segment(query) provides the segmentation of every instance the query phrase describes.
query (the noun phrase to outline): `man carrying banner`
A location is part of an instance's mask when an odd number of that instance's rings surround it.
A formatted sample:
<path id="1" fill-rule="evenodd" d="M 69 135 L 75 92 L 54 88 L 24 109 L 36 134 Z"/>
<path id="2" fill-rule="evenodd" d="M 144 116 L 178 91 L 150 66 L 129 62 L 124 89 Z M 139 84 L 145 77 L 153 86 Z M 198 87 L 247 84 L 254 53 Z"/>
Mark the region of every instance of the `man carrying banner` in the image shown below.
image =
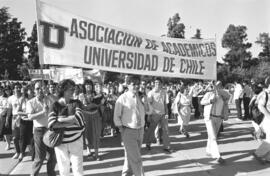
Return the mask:
<path id="1" fill-rule="evenodd" d="M 117 100 L 115 105 L 114 118 L 114 123 L 119 129 L 121 133 L 125 151 L 125 159 L 123 168 L 122 172 L 122 176 L 127 176 L 131 175 L 140 176 L 144 176 L 144 172 L 142 164 L 141 152 L 140 152 L 143 139 L 144 128 L 145 122 L 145 112 L 148 111 L 148 102 L 143 103 L 138 94 L 139 86 L 140 82 L 138 78 L 134 77 L 130 77 L 128 85 L 128 91 L 122 94 Z M 146 100 L 146 97 L 143 99 Z"/>

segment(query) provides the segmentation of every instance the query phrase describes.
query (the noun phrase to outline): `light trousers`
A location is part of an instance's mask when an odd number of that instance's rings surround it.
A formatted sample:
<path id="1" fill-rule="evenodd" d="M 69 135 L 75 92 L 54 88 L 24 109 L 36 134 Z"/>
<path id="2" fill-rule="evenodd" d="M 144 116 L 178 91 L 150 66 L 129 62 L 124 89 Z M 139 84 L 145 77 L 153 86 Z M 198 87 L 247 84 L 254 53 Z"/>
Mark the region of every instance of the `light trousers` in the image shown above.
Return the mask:
<path id="1" fill-rule="evenodd" d="M 82 136 L 81 138 L 73 142 L 65 144 L 62 144 L 56 147 L 55 148 L 55 152 L 60 176 L 69 176 L 70 174 L 70 162 L 72 166 L 72 171 L 74 176 L 83 176 L 83 141 Z"/>
<path id="2" fill-rule="evenodd" d="M 210 119 L 205 119 L 205 122 L 207 130 L 208 138 L 207 140 L 206 153 L 210 154 L 212 157 L 213 158 L 219 158 L 220 156 L 220 154 L 217 142 L 217 134 L 220 127 L 222 123 L 222 119 L 220 118 L 211 117 Z"/>
<path id="3" fill-rule="evenodd" d="M 122 134 L 122 139 L 124 144 L 125 154 L 125 158 L 122 172 L 122 176 L 133 176 L 131 175 L 140 176 L 144 176 L 144 172 L 142 163 L 141 152 L 141 147 L 143 139 L 144 130 L 143 128 L 137 129 L 132 129 L 124 127 L 121 136 Z"/>
<path id="4" fill-rule="evenodd" d="M 260 125 L 262 129 L 265 133 L 266 135 L 266 139 L 263 140 L 260 146 L 256 149 L 255 153 L 256 155 L 265 159 L 269 161 L 270 161 L 270 120 L 265 117 L 264 118 Z"/>
<path id="5" fill-rule="evenodd" d="M 148 121 L 149 119 L 150 124 L 149 127 L 146 132 L 145 137 L 145 143 L 150 145 L 155 139 L 156 135 L 155 137 L 155 130 L 158 124 L 160 123 L 162 130 L 162 136 L 163 144 L 165 148 L 169 148 L 170 146 L 169 132 L 168 123 L 168 119 L 165 119 L 164 115 L 152 114 L 151 116 L 150 114 Z"/>

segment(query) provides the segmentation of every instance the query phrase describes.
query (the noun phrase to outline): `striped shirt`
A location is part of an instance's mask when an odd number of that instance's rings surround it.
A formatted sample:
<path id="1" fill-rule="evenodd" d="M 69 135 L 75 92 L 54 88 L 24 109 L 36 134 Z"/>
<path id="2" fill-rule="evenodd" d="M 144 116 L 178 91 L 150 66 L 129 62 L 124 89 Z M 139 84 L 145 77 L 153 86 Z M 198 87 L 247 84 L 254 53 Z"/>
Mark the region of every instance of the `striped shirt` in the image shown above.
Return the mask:
<path id="1" fill-rule="evenodd" d="M 53 103 L 49 114 L 48 125 L 49 128 L 52 128 L 55 123 L 57 122 L 58 116 L 70 116 L 75 115 L 75 117 L 79 125 L 75 124 L 64 127 L 64 137 L 62 141 L 62 143 L 70 143 L 75 141 L 81 137 L 83 132 L 85 128 L 85 123 L 83 119 L 83 115 L 81 107 L 82 106 L 80 101 L 76 100 L 70 100 L 70 101 L 67 105 L 63 105 L 61 104 L 57 101 Z"/>

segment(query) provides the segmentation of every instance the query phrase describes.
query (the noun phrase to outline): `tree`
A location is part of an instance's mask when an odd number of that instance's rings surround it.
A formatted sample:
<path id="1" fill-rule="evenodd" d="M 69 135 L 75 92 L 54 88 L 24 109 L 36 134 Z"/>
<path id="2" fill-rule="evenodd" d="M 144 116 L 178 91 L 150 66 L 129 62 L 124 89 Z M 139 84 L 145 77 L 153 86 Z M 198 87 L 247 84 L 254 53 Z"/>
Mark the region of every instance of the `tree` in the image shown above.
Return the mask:
<path id="1" fill-rule="evenodd" d="M 263 51 L 258 54 L 259 58 L 265 61 L 270 62 L 270 40 L 269 33 L 260 33 L 258 38 L 257 39 L 256 43 L 262 46 L 263 47 Z"/>
<path id="2" fill-rule="evenodd" d="M 38 69 L 40 68 L 39 59 L 38 49 L 37 38 L 37 29 L 36 22 L 33 26 L 32 32 L 30 37 L 27 38 L 27 40 L 29 43 L 29 51 L 28 60 L 29 68 L 34 69 Z"/>
<path id="3" fill-rule="evenodd" d="M 180 23 L 181 18 L 180 17 L 178 13 L 176 13 L 171 19 L 170 17 L 167 24 L 168 30 L 167 37 L 176 38 L 185 38 L 185 25 L 182 23 Z"/>
<path id="4" fill-rule="evenodd" d="M 17 67 L 22 64 L 23 61 L 24 49 L 26 45 L 25 38 L 26 34 L 25 29 L 21 27 L 21 22 L 18 22 L 17 18 L 11 18 L 7 7 L 4 7 L 0 9 L 0 75 L 6 75 L 4 70 L 7 70 L 7 74 L 9 75 L 8 79 L 20 79 L 19 73 L 18 72 Z"/>
<path id="5" fill-rule="evenodd" d="M 222 47 L 224 48 L 228 48 L 229 50 L 227 54 L 225 56 L 224 61 L 228 64 L 229 64 L 231 70 L 241 67 L 239 69 L 248 68 L 252 65 L 250 65 L 245 61 L 250 60 L 251 56 L 251 53 L 246 49 L 248 49 L 252 46 L 251 43 L 246 42 L 247 40 L 247 36 L 246 32 L 247 28 L 244 26 L 237 26 L 230 24 L 222 38 Z"/>
<path id="6" fill-rule="evenodd" d="M 19 64 L 17 68 L 19 73 L 19 74 L 22 80 L 27 81 L 25 80 L 30 80 L 29 70 L 28 72 L 29 66 L 27 60 L 28 59 L 24 59 L 24 61 L 20 66 Z"/>

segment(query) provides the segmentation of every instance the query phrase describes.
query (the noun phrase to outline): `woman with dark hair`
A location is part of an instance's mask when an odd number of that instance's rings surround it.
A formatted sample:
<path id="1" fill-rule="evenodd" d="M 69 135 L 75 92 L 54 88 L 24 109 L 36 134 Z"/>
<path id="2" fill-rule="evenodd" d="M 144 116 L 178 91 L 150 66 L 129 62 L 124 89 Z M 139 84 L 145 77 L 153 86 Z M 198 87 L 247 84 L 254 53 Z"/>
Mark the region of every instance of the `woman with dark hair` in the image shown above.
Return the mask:
<path id="1" fill-rule="evenodd" d="M 70 175 L 70 162 L 72 166 L 73 175 L 78 176 L 83 176 L 83 143 L 82 134 L 84 130 L 84 125 L 83 116 L 81 108 L 82 107 L 81 102 L 77 100 L 73 100 L 73 96 L 75 84 L 71 79 L 65 79 L 59 83 L 58 90 L 59 88 L 58 94 L 59 93 L 58 97 L 59 99 L 52 104 L 49 115 L 48 124 L 48 128 L 64 128 L 64 136 L 61 144 L 55 147 L 55 151 L 60 175 L 63 176 Z"/>
<path id="2" fill-rule="evenodd" d="M 85 134 L 88 144 L 88 155 L 91 160 L 100 160 L 100 158 L 98 155 L 98 151 L 100 139 L 101 129 L 101 116 L 100 112 L 99 107 L 98 105 L 94 103 L 94 95 L 95 97 L 94 89 L 94 85 L 92 81 L 88 79 L 87 78 L 84 82 L 83 87 L 83 93 L 80 94 L 79 99 L 83 104 L 84 116 L 86 128 Z M 93 154 L 91 151 L 93 147 L 95 151 Z"/>

